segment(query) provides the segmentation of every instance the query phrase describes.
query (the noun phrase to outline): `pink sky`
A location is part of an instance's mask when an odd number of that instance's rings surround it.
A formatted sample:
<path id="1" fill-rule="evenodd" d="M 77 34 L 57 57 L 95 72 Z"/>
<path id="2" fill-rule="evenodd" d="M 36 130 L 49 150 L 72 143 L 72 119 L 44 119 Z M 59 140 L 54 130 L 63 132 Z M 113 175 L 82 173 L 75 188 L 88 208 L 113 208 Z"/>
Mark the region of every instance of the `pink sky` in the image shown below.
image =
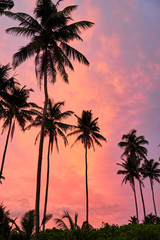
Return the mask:
<path id="1" fill-rule="evenodd" d="M 90 150 L 88 154 L 89 178 L 89 215 L 90 223 L 95 227 L 100 227 L 102 221 L 111 224 L 125 224 L 131 216 L 135 215 L 135 210 L 133 194 L 129 184 L 121 186 L 122 177 L 116 174 L 118 167 L 116 163 L 121 161 L 120 157 L 122 150 L 118 148 L 117 144 L 121 139 L 122 135 L 134 128 L 137 130 L 138 135 L 144 135 L 149 142 L 148 151 L 148 159 L 154 158 L 158 162 L 160 150 L 157 146 L 160 144 L 159 129 L 160 110 L 159 106 L 160 90 L 160 35 L 159 31 L 160 21 L 160 4 L 158 0 L 111 0 L 103 0 L 99 1 L 93 0 L 65 0 L 63 6 L 76 4 L 79 6 L 74 15 L 74 20 L 87 20 L 95 22 L 95 26 L 82 34 L 83 42 L 76 42 L 72 44 L 86 56 L 90 63 L 89 67 L 74 63 L 75 71 L 69 74 L 70 83 L 66 85 L 59 77 L 54 85 L 49 84 L 49 95 L 56 101 L 65 101 L 64 110 L 73 110 L 77 115 L 81 115 L 82 110 L 92 110 L 94 118 L 99 117 L 99 125 L 102 135 L 106 137 L 107 141 L 102 148 L 96 147 L 96 151 Z M 34 208 L 35 202 L 36 177 L 38 153 L 38 144 L 34 146 L 34 140 L 38 131 L 36 128 L 22 134 L 17 125 L 13 141 L 9 143 L 4 170 L 5 180 L 1 187 L 1 200 L 14 217 L 20 217 L 27 211 Z M 70 148 L 75 138 L 71 138 L 69 147 L 65 148 L 60 140 L 60 150 L 59 155 L 54 148 L 51 158 L 51 166 L 48 213 L 53 213 L 54 218 L 61 216 L 63 210 L 68 210 L 72 215 L 77 211 L 79 215 L 79 224 L 85 219 L 85 189 L 84 166 L 84 149 L 80 143 Z M 25 39 L 5 34 L 5 29 L 17 24 L 4 17 L 0 17 L 0 37 L 1 65 L 12 61 L 12 55 L 22 46 L 26 43 Z M 42 92 L 38 89 L 34 71 L 34 62 L 32 58 L 16 69 L 17 79 L 29 88 L 33 88 L 35 92 L 31 94 L 31 100 L 42 106 L 44 97 Z M 15 1 L 14 11 L 22 11 L 32 14 L 35 1 L 27 0 Z M 153 212 L 153 207 L 149 182 L 145 180 L 144 196 L 147 213 Z M 47 142 L 46 138 L 43 160 L 41 206 L 41 214 L 43 211 L 46 171 L 46 160 Z M 158 213 L 160 216 L 160 186 L 155 182 L 155 193 Z M 138 202 L 141 221 L 143 217 L 142 208 L 138 185 L 137 186 Z M 0 137 L 1 153 L 2 157 L 7 131 Z M 73 116 L 69 121 L 76 124 L 76 120 Z M 53 221 L 51 220 L 49 226 L 53 226 Z"/>

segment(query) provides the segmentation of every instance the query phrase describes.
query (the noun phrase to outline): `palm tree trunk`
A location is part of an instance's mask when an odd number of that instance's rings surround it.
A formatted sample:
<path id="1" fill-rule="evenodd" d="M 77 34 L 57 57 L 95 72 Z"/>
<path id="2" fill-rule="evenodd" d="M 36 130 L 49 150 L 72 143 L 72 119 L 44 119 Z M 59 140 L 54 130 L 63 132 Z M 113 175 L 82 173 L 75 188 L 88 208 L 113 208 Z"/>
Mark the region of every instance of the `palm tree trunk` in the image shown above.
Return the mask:
<path id="1" fill-rule="evenodd" d="M 36 239 L 38 239 L 39 233 L 39 224 L 40 216 L 39 218 L 40 200 L 40 196 L 41 180 L 41 176 L 42 158 L 43 149 L 44 135 L 44 129 L 45 125 L 46 113 L 48 101 L 47 81 L 47 51 L 46 49 L 44 55 L 45 53 L 44 66 L 45 66 L 44 73 L 44 87 L 45 101 L 43 111 L 42 121 L 41 130 L 40 140 L 39 147 L 38 165 L 37 170 L 37 177 L 36 194 L 35 212 L 35 216 L 36 234 Z"/>
<path id="2" fill-rule="evenodd" d="M 145 205 L 143 195 L 141 182 L 139 174 L 137 162 L 137 157 L 136 159 L 134 153 L 132 156 L 131 154 L 131 158 L 133 162 L 134 164 L 135 162 L 136 171 L 138 179 L 140 190 L 142 202 L 144 215 L 144 220 L 146 216 L 146 214 Z"/>
<path id="3" fill-rule="evenodd" d="M 50 138 L 49 140 L 48 150 L 47 165 L 47 177 L 46 186 L 45 201 L 44 209 L 43 222 L 43 231 L 45 231 L 45 226 L 46 212 L 47 208 L 48 194 L 49 181 L 49 177 L 50 163 Z"/>
<path id="4" fill-rule="evenodd" d="M 86 220 L 88 226 L 88 173 L 87 158 L 87 143 L 85 146 L 85 171 L 86 185 Z"/>
<path id="5" fill-rule="evenodd" d="M 155 201 L 153 187 L 153 183 L 150 177 L 150 182 L 151 186 L 152 194 L 153 201 L 154 209 L 156 217 L 157 217 L 157 214 Z"/>
<path id="6" fill-rule="evenodd" d="M 138 215 L 138 211 L 137 198 L 136 196 L 135 183 L 133 178 L 133 189 L 135 201 L 136 212 L 136 216 L 138 220 L 139 219 Z"/>
<path id="7" fill-rule="evenodd" d="M 5 148 L 3 154 L 2 162 L 1 166 L 0 175 L 0 181 L 1 179 L 1 178 L 3 171 L 4 164 L 5 158 L 6 153 L 9 139 L 11 129 L 12 123 L 12 119 L 11 119 L 8 132 L 6 141 Z"/>
<path id="8" fill-rule="evenodd" d="M 139 184 L 141 196 L 143 208 L 144 216 L 144 220 L 146 216 L 146 214 L 145 205 L 143 195 L 142 189 L 142 185 L 139 177 L 138 178 Z"/>

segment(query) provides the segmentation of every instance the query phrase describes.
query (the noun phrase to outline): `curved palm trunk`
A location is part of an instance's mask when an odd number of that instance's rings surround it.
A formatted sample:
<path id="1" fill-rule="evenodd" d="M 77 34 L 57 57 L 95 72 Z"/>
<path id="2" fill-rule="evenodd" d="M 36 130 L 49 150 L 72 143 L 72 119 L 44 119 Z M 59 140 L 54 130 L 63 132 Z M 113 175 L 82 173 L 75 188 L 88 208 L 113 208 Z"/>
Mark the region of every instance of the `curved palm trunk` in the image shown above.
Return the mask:
<path id="1" fill-rule="evenodd" d="M 155 201 L 153 187 L 153 183 L 150 177 L 150 182 L 151 186 L 152 194 L 153 201 L 154 209 L 156 217 L 157 217 L 157 214 Z"/>
<path id="2" fill-rule="evenodd" d="M 49 177 L 50 163 L 50 138 L 49 140 L 48 150 L 47 165 L 47 177 L 46 186 L 45 201 L 44 209 L 43 222 L 44 220 L 43 225 L 43 231 L 45 231 L 45 226 L 46 212 L 47 208 L 48 194 L 49 181 Z"/>
<path id="3" fill-rule="evenodd" d="M 42 158 L 43 148 L 44 136 L 44 132 L 45 122 L 46 116 L 45 118 L 47 108 L 48 100 L 47 82 L 47 51 L 45 51 L 45 55 L 44 66 L 45 66 L 44 73 L 44 87 L 45 101 L 43 111 L 42 121 L 41 130 L 40 140 L 39 147 L 38 165 L 37 170 L 37 177 L 36 194 L 35 212 L 35 219 L 36 235 L 36 239 L 38 239 L 39 233 L 39 216 L 40 200 L 40 196 L 41 180 L 41 176 Z"/>
<path id="4" fill-rule="evenodd" d="M 135 183 L 133 178 L 133 189 L 135 201 L 136 212 L 136 216 L 138 220 L 139 219 L 138 215 L 138 211 L 137 198 L 136 196 Z"/>
<path id="5" fill-rule="evenodd" d="M 5 148 L 3 154 L 2 162 L 1 166 L 0 175 L 0 181 L 2 176 L 4 164 L 7 148 L 9 139 L 12 123 L 12 119 L 11 119 L 8 132 L 6 141 Z"/>
<path id="6" fill-rule="evenodd" d="M 85 150 L 85 171 L 86 185 L 86 221 L 88 225 L 88 173 L 87 158 L 87 145 L 86 143 Z"/>

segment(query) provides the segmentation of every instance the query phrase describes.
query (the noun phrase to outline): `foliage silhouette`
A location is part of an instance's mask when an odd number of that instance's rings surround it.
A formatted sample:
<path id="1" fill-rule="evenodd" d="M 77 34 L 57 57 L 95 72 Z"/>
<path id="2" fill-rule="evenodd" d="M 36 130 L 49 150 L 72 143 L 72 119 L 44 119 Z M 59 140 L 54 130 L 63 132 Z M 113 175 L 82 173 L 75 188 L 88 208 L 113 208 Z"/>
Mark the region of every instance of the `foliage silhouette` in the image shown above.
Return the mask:
<path id="1" fill-rule="evenodd" d="M 25 13 L 16 13 L 6 12 L 5 14 L 9 17 L 20 22 L 18 27 L 12 27 L 6 30 L 9 33 L 26 37 L 30 37 L 31 41 L 25 46 L 20 48 L 18 52 L 14 54 L 13 59 L 13 66 L 16 67 L 22 63 L 27 59 L 35 55 L 35 66 L 36 74 L 40 87 L 41 87 L 42 78 L 44 81 L 44 91 L 45 99 L 44 103 L 43 114 L 39 147 L 38 165 L 37 172 L 36 208 L 35 212 L 36 218 L 36 232 L 37 238 L 39 231 L 39 213 L 40 191 L 42 157 L 44 136 L 44 132 L 45 118 L 48 100 L 48 91 L 47 84 L 48 78 L 53 84 L 56 80 L 57 71 L 66 83 L 68 80 L 68 75 L 65 68 L 67 67 L 72 70 L 74 70 L 73 66 L 70 59 L 77 60 L 77 61 L 86 65 L 90 65 L 86 57 L 74 48 L 69 45 L 69 42 L 75 40 L 83 40 L 80 36 L 81 30 L 85 30 L 93 26 L 93 23 L 88 21 L 81 21 L 69 24 L 71 23 L 68 22 L 72 21 L 71 14 L 77 7 L 76 5 L 68 6 L 62 10 L 58 12 L 59 3 L 62 1 L 58 1 L 55 5 L 51 0 L 37 0 L 36 6 L 34 10 L 35 18 Z"/>
<path id="2" fill-rule="evenodd" d="M 6 11 L 4 10 L 9 10 L 14 6 L 14 2 L 11 0 L 0 0 L 0 15 L 1 15 Z"/>
<path id="3" fill-rule="evenodd" d="M 141 171 L 143 178 L 143 179 L 148 177 L 150 180 L 151 189 L 152 193 L 153 204 L 154 206 L 155 216 L 157 216 L 157 215 L 155 200 L 153 186 L 154 180 L 158 182 L 159 184 L 160 182 L 159 178 L 160 176 L 160 170 L 159 165 L 160 165 L 159 163 L 154 161 L 154 159 L 150 159 L 150 160 L 145 159 L 144 163 L 142 165 Z"/>
<path id="4" fill-rule="evenodd" d="M 119 163 L 116 164 L 120 166 L 125 170 L 119 170 L 118 169 L 117 174 L 120 174 L 125 175 L 125 176 L 122 181 L 122 185 L 124 183 L 126 184 L 128 182 L 129 182 L 132 188 L 134 195 L 135 201 L 136 213 L 136 217 L 138 220 L 138 210 L 137 199 L 136 195 L 135 182 L 134 178 L 138 179 L 138 178 L 135 166 L 132 161 L 131 161 L 129 157 L 127 157 L 127 160 L 123 159 L 123 162 L 121 164 Z"/>
<path id="5" fill-rule="evenodd" d="M 38 106 L 36 104 L 32 102 L 28 102 L 30 91 L 34 91 L 31 89 L 26 89 L 26 86 L 22 87 L 22 88 L 18 86 L 15 86 L 10 89 L 10 92 L 5 94 L 4 98 L 0 100 L 0 117 L 4 122 L 2 128 L 2 134 L 8 128 L 8 132 L 2 160 L 0 172 L 0 179 L 3 178 L 3 170 L 5 159 L 8 143 L 10 135 L 12 140 L 14 134 L 16 122 L 17 122 L 21 129 L 24 131 L 24 128 L 27 121 L 31 121 L 32 119 L 33 112 L 30 107 L 34 108 Z"/>
<path id="6" fill-rule="evenodd" d="M 144 217 L 145 219 L 146 213 L 144 199 L 142 189 L 142 182 L 140 178 L 138 167 L 142 159 L 146 159 L 147 153 L 147 149 L 143 146 L 149 143 L 147 142 L 149 141 L 145 140 L 144 136 L 136 136 L 137 131 L 134 129 L 127 134 L 124 134 L 122 137 L 122 141 L 118 143 L 118 146 L 124 149 L 125 150 L 121 157 L 125 156 L 130 158 L 130 159 L 133 163 L 135 165 L 138 178 L 139 185 L 140 189 L 142 202 L 143 206 Z"/>
<path id="7" fill-rule="evenodd" d="M 58 152 L 59 152 L 58 140 L 58 136 L 62 138 L 66 147 L 67 143 L 68 145 L 67 137 L 66 139 L 65 133 L 68 129 L 72 128 L 72 126 L 63 122 L 62 121 L 73 114 L 73 112 L 72 111 L 68 111 L 62 112 L 61 109 L 64 105 L 64 102 L 59 102 L 55 103 L 49 99 L 46 112 L 46 116 L 44 132 L 44 136 L 48 136 L 49 140 L 48 145 L 47 166 L 47 175 L 46 188 L 45 201 L 44 208 L 43 221 L 42 219 L 43 225 L 43 232 L 45 229 L 45 223 L 47 206 L 48 194 L 49 181 L 50 161 L 50 154 L 53 150 L 53 143 L 54 145 L 54 142 Z M 35 119 L 26 129 L 30 129 L 32 127 L 37 127 L 41 126 L 43 117 L 43 109 L 42 112 L 36 111 L 34 112 L 37 116 Z M 40 135 L 41 132 L 39 132 L 36 138 L 35 143 Z"/>
<path id="8" fill-rule="evenodd" d="M 100 142 L 101 140 L 106 141 L 106 139 L 98 132 L 100 132 L 100 128 L 98 126 L 98 118 L 94 119 L 91 111 L 92 110 L 88 111 L 83 110 L 82 113 L 81 117 L 79 117 L 76 115 L 75 115 L 77 119 L 77 126 L 75 126 L 76 129 L 67 135 L 69 136 L 78 135 L 77 139 L 75 141 L 72 145 L 73 146 L 76 142 L 81 141 L 85 149 L 85 171 L 86 189 L 86 221 L 89 225 L 88 218 L 88 175 L 87 156 L 87 150 L 91 148 L 92 146 L 95 151 L 94 143 L 95 143 L 99 146 L 102 146 Z"/>

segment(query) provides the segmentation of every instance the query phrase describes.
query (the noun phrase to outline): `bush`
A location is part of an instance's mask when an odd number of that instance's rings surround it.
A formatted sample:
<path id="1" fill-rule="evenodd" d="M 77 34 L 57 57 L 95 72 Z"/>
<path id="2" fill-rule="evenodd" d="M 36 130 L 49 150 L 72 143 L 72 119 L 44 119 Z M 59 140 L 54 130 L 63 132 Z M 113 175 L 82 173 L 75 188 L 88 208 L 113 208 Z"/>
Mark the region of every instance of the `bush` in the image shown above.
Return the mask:
<path id="1" fill-rule="evenodd" d="M 137 224 L 130 224 L 122 226 L 114 225 L 111 226 L 107 224 L 103 224 L 105 226 L 99 229 L 87 229 L 83 230 L 77 229 L 68 231 L 54 228 L 53 229 L 49 229 L 44 232 L 40 232 L 39 239 L 42 240 L 160 240 L 160 225 Z M 34 240 L 34 238 L 31 239 Z"/>

